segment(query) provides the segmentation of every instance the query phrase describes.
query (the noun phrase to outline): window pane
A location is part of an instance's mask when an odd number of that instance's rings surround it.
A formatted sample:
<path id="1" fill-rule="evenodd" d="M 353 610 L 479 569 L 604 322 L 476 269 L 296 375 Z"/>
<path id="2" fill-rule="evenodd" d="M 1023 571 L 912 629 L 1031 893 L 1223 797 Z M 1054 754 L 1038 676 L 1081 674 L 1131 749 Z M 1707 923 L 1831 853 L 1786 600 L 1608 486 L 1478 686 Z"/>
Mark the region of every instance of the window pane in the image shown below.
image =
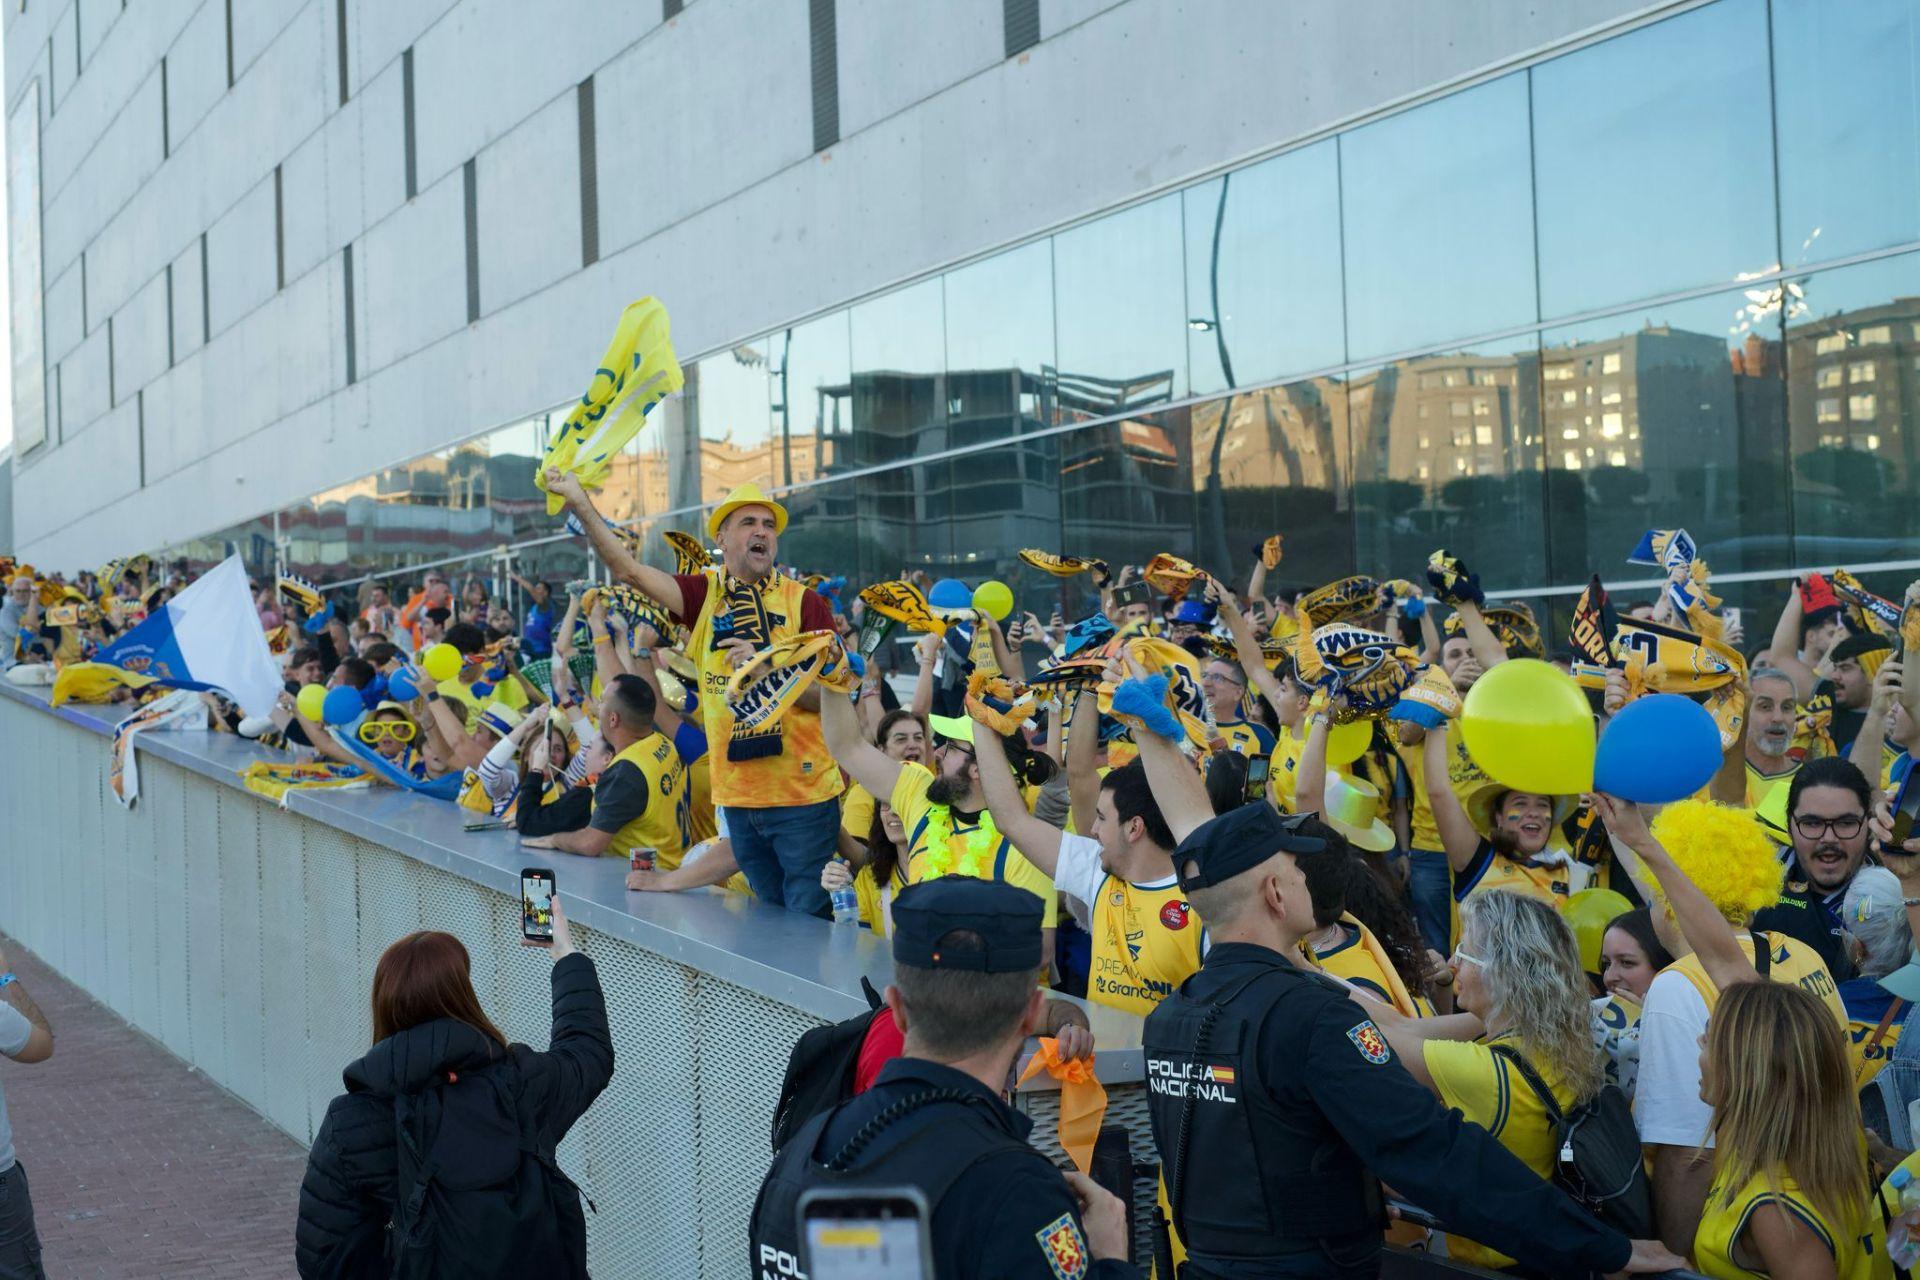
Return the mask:
<path id="1" fill-rule="evenodd" d="M 1920 21 L 1910 0 L 1852 0 L 1839 6 L 1815 0 L 1774 0 L 1775 86 L 1780 173 L 1782 241 L 1787 266 L 1831 258 L 1920 238 L 1920 85 Z"/>
<path id="2" fill-rule="evenodd" d="M 1340 140 L 1344 211 L 1349 358 L 1362 359 L 1537 320 L 1534 273 L 1532 197 L 1528 158 L 1527 88 L 1524 75 L 1512 75 L 1346 133 Z"/>
<path id="3" fill-rule="evenodd" d="M 1347 389 L 1353 441 L 1358 564 L 1376 576 L 1420 579 L 1427 558 L 1438 547 L 1454 552 L 1479 573 L 1490 591 L 1540 585 L 1545 571 L 1545 537 L 1543 532 L 1538 354 L 1533 337 L 1459 353 L 1417 357 L 1355 374 Z"/>
<path id="4" fill-rule="evenodd" d="M 857 479 L 808 486 L 783 496 L 782 501 L 789 513 L 789 524 L 779 543 L 780 560 L 800 574 L 820 573 L 830 577 L 846 575 L 851 585 L 861 582 L 861 565 L 856 500 Z M 857 585 L 841 593 L 843 605 L 855 598 Z"/>
<path id="5" fill-rule="evenodd" d="M 1597 571 L 1610 579 L 1641 576 L 1623 564 L 1641 536 L 1652 528 L 1685 527 L 1712 568 L 1720 573 L 1784 568 L 1790 561 L 1783 458 L 1785 410 L 1779 309 L 1754 306 L 1748 294 L 1737 291 L 1544 332 L 1541 358 L 1551 386 L 1571 387 L 1581 394 L 1575 405 L 1544 405 L 1552 584 L 1577 585 Z M 1587 393 L 1616 388 L 1622 397 L 1618 411 L 1589 405 Z"/>
<path id="6" fill-rule="evenodd" d="M 1770 140 L 1765 92 L 1770 69 L 1764 0 L 1723 1 L 1542 64 L 1532 69 L 1538 205 L 1541 308 L 1548 317 L 1766 271 L 1778 263 Z"/>
<path id="7" fill-rule="evenodd" d="M 1186 384 L 1186 320 L 1180 197 L 1174 195 L 1117 213 L 1054 237 L 1058 350 L 1062 383 L 1076 386 L 1081 399 L 1105 403 L 1109 413 L 1183 396 Z"/>
<path id="8" fill-rule="evenodd" d="M 699 487 L 689 495 L 674 485 L 674 506 L 713 504 L 723 500 L 731 486 L 749 479 L 766 486 L 773 481 L 768 444 L 770 350 L 785 351 L 788 336 L 783 333 L 755 343 L 741 345 L 699 361 L 691 371 L 684 393 L 691 428 L 669 438 L 677 441 L 670 449 L 698 448 L 692 463 Z M 671 469 L 676 476 L 683 473 L 684 463 Z"/>
<path id="9" fill-rule="evenodd" d="M 1316 586 L 1353 572 L 1353 534 L 1347 466 L 1346 388 L 1339 378 L 1316 378 L 1283 386 L 1224 397 L 1192 407 L 1192 455 L 1197 531 L 1195 547 L 1204 567 L 1244 588 L 1258 545 L 1275 532 L 1285 536 L 1283 565 L 1272 575 L 1273 582 Z"/>
<path id="10" fill-rule="evenodd" d="M 838 453 L 852 437 L 852 424 L 849 412 L 849 345 L 847 313 L 839 312 L 771 335 L 767 341 L 769 414 L 766 466 L 772 485 L 804 484 L 844 462 Z"/>
<path id="11" fill-rule="evenodd" d="M 890 293 L 850 309 L 853 370 L 850 410 L 854 432 L 853 462 L 863 468 L 945 450 L 944 350 L 942 282 L 937 278 Z"/>
<path id="12" fill-rule="evenodd" d="M 1194 393 L 1211 392 L 1341 363 L 1344 358 L 1337 147 L 1330 139 L 1184 191 L 1188 342 Z"/>
<path id="13" fill-rule="evenodd" d="M 1051 241 L 1041 241 L 1005 252 L 947 274 L 944 278 L 946 369 L 957 372 L 1017 369 L 1036 378 L 1055 367 L 1054 324 L 1053 250 Z"/>
<path id="14" fill-rule="evenodd" d="M 1815 274 L 1805 284 L 1807 314 L 1789 320 L 1787 345 L 1796 563 L 1839 564 L 1911 558 L 1920 520 L 1913 498 L 1916 473 L 1920 468 L 1920 405 L 1914 388 L 1920 385 L 1920 330 L 1920 254 Z M 1841 367 L 1851 383 L 1843 390 L 1838 388 Z M 1904 584 L 1888 593 L 1898 599 Z"/>
<path id="15" fill-rule="evenodd" d="M 1189 462 L 1189 411 L 1175 410 L 1160 414 L 1147 414 L 1061 436 L 1061 497 L 1065 553 L 1102 557 L 1117 568 L 1128 563 L 1144 566 L 1154 554 L 1192 546 L 1194 489 Z"/>
<path id="16" fill-rule="evenodd" d="M 947 461 L 895 468 L 847 482 L 856 489 L 859 539 L 863 552 L 861 571 L 868 582 L 894 579 L 909 571 L 922 570 L 936 579 L 953 573 L 953 545 L 951 515 L 952 484 Z"/>

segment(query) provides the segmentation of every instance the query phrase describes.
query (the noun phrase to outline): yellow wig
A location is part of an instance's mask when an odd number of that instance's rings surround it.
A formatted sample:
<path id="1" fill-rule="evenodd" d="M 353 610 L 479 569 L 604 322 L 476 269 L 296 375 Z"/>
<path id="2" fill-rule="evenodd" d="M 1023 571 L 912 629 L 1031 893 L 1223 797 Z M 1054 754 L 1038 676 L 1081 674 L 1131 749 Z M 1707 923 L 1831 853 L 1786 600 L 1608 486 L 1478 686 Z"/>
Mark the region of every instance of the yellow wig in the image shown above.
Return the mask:
<path id="1" fill-rule="evenodd" d="M 1784 872 L 1774 846 L 1750 811 L 1690 798 L 1667 806 L 1651 823 L 1651 833 L 1671 855 L 1680 870 L 1692 880 L 1730 923 L 1743 927 L 1755 912 L 1777 901 Z"/>

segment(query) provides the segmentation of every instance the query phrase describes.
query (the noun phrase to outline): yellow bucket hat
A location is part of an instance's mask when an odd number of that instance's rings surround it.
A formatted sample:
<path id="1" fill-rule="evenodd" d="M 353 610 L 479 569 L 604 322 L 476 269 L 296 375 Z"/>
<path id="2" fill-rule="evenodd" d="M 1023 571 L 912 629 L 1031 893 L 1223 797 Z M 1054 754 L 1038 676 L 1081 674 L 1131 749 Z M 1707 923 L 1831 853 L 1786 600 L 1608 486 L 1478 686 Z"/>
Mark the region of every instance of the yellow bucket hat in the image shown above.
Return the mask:
<path id="1" fill-rule="evenodd" d="M 717 539 L 721 527 L 729 516 L 739 508 L 751 505 L 766 506 L 774 515 L 776 536 L 785 532 L 788 522 L 788 513 L 783 506 L 767 497 L 757 484 L 749 482 L 735 487 L 724 502 L 717 507 L 709 518 L 707 527 L 710 537 Z"/>

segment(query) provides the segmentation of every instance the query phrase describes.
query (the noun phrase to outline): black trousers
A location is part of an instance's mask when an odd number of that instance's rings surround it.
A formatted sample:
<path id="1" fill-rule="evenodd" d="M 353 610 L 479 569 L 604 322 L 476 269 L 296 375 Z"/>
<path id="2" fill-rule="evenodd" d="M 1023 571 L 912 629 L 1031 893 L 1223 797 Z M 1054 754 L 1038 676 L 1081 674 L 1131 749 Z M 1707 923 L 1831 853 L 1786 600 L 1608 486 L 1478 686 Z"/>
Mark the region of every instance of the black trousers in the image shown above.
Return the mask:
<path id="1" fill-rule="evenodd" d="M 0 1280 L 47 1280 L 41 1262 L 41 1247 L 36 1230 L 25 1165 L 17 1162 L 0 1175 Z"/>

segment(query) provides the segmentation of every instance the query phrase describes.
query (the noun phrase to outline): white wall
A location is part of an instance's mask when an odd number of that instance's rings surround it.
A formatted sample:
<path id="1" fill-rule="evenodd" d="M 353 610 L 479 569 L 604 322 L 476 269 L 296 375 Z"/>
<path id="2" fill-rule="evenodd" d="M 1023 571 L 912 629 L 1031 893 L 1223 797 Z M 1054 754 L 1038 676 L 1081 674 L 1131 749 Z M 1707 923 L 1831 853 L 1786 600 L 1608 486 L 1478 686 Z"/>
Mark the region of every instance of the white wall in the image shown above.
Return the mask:
<path id="1" fill-rule="evenodd" d="M 81 4 L 82 74 L 74 78 L 75 0 L 35 0 L 24 14 L 5 4 L 7 101 L 51 75 L 42 143 L 48 368 L 60 364 L 66 393 L 47 445 L 15 461 L 15 544 L 33 562 L 74 567 L 214 530 L 574 396 L 622 306 L 648 292 L 668 301 L 681 354 L 703 351 L 1072 219 L 1649 6 L 1645 0 L 1479 0 L 1467 5 L 1408 0 L 1041 0 L 1043 43 L 1004 61 L 1000 0 L 839 0 L 840 144 L 813 154 L 806 0 L 697 0 L 664 25 L 657 0 L 531 5 L 511 0 L 347 0 L 349 102 L 340 105 L 334 0 L 235 0 L 231 89 L 224 0 Z M 576 84 L 595 76 L 600 262 L 581 270 Z M 463 164 L 476 157 L 481 319 L 466 323 Z M 414 47 L 417 196 L 406 199 L 400 58 Z M 354 244 L 358 385 L 346 385 L 342 246 Z M 287 283 L 275 287 L 273 173 L 281 165 Z M 133 400 L 145 390 L 146 484 L 139 484 Z M 166 365 L 164 268 L 173 263 L 174 367 Z M 171 157 L 162 159 L 159 62 L 167 56 Z M 201 235 L 205 233 L 212 342 L 201 345 Z M 108 396 L 105 325 L 115 317 L 114 394 Z M 86 309 L 81 322 L 79 258 L 86 253 Z"/>

